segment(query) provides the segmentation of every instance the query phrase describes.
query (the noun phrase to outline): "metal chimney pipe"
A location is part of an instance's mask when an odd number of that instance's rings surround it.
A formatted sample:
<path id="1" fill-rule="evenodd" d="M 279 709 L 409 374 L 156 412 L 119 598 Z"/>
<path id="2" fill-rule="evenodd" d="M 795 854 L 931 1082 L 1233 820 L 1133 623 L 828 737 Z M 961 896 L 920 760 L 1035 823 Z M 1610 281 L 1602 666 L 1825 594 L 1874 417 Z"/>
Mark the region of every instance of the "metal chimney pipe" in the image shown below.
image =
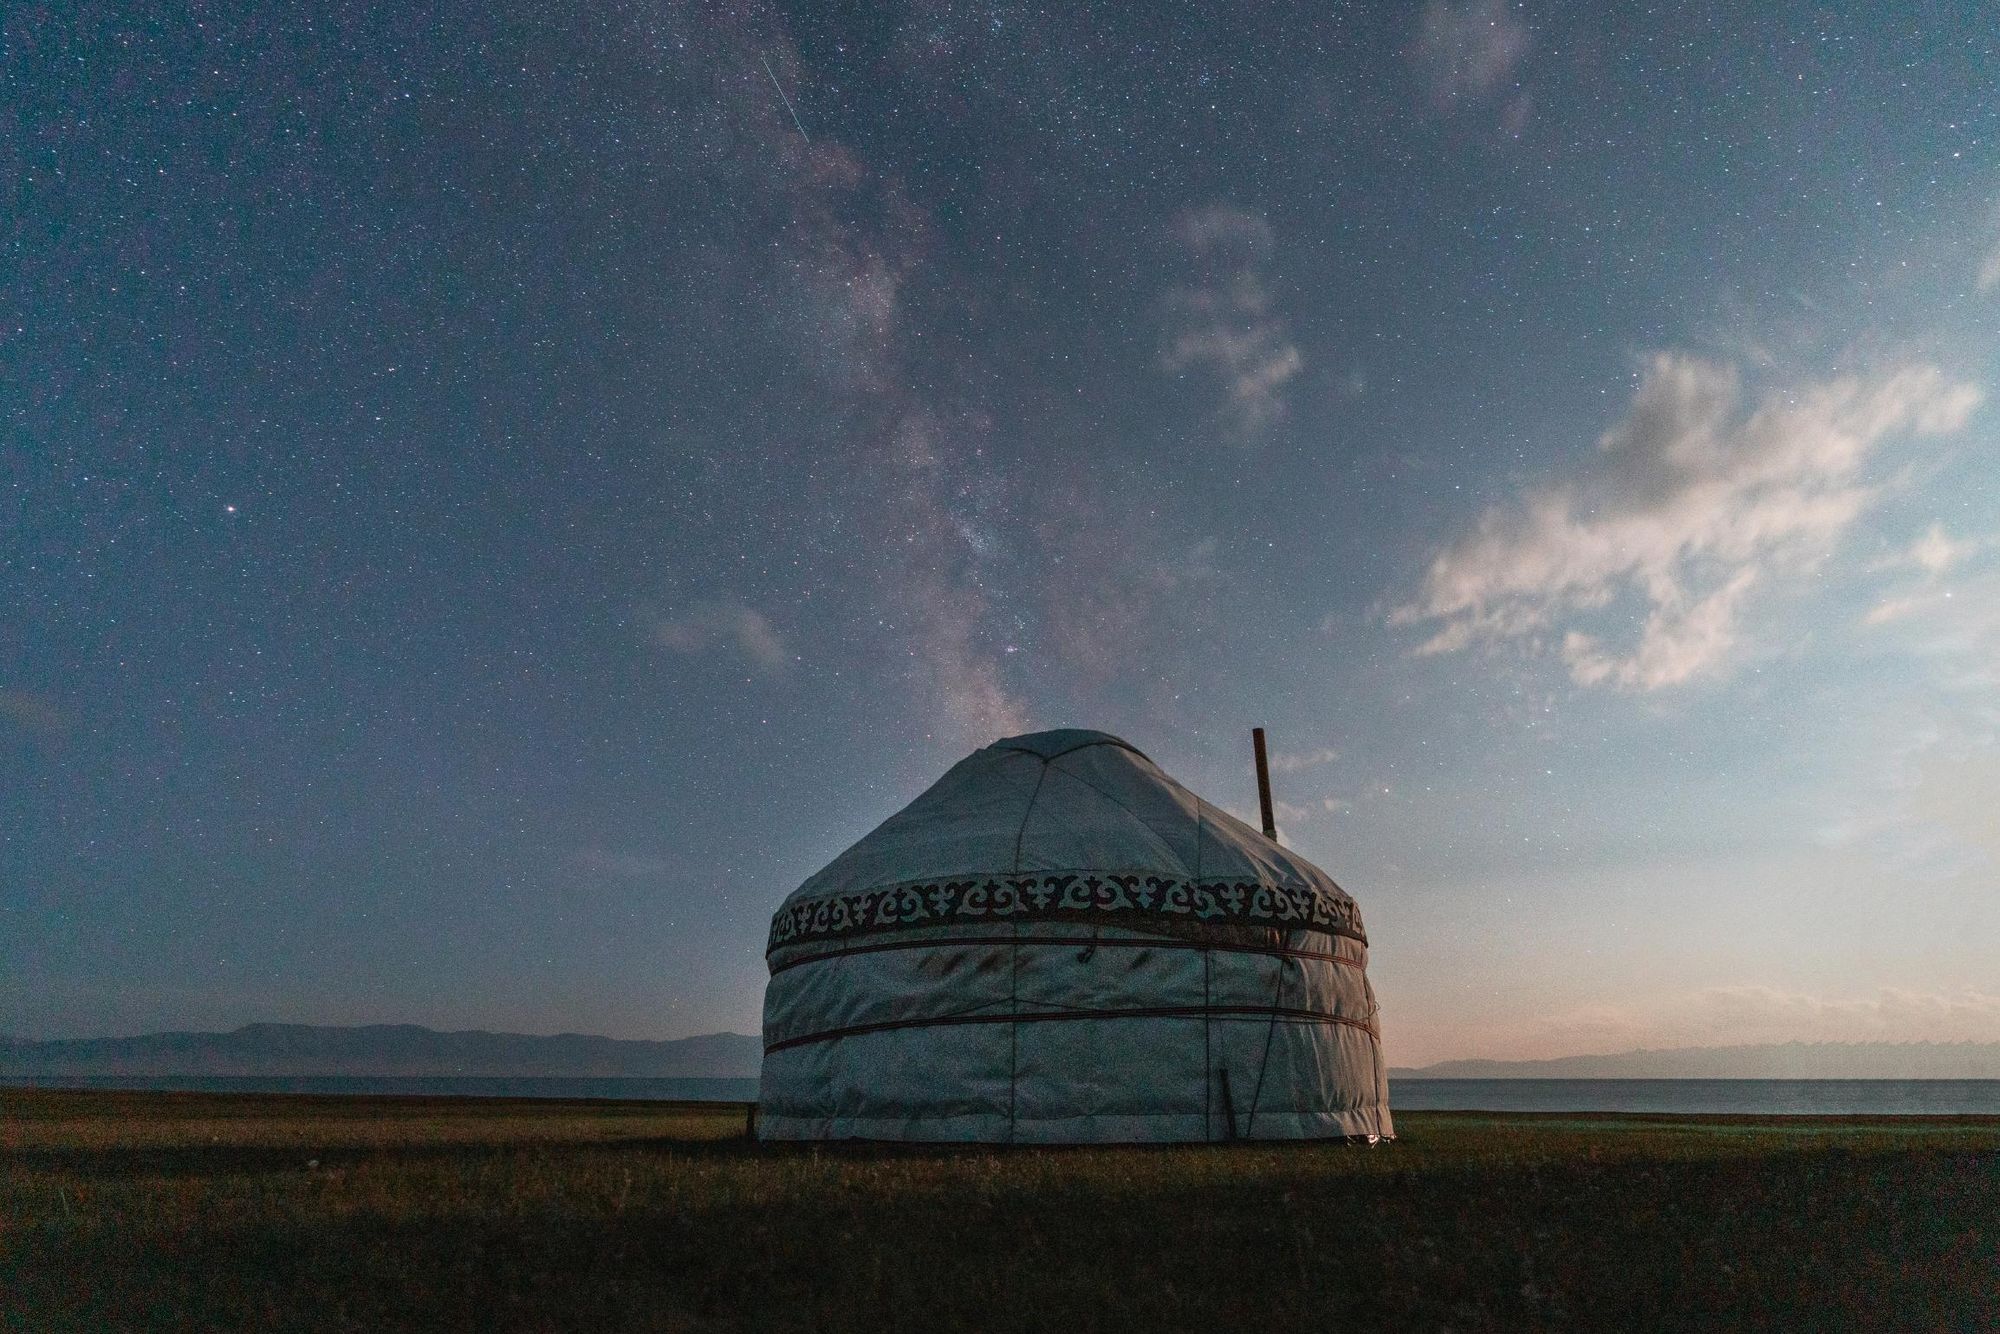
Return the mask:
<path id="1" fill-rule="evenodd" d="M 1277 836 L 1273 811 L 1273 803 L 1268 764 L 1265 733 L 1263 727 L 1255 727 L 1252 732 L 1258 790 L 1263 834 L 1275 843 Z"/>

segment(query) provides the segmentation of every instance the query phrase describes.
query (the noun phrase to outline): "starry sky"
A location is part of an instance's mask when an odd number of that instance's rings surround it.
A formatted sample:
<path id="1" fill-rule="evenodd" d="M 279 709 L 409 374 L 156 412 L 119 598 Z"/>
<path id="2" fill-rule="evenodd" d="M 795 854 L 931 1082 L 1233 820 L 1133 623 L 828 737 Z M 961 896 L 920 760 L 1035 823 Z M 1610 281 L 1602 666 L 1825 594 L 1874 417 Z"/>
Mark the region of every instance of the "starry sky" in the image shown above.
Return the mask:
<path id="1" fill-rule="evenodd" d="M 498 4 L 15 5 L 0 25 L 0 1032 L 51 1038 L 279 1020 L 671 1036 L 758 1027 L 769 913 L 800 881 L 976 746 L 1020 730 L 1087 725 L 1123 735 L 1212 801 L 1254 812 L 1248 728 L 1271 730 L 1281 832 L 1362 902 L 1393 1062 L 1790 1039 L 2000 1039 L 2000 47 L 1981 4 L 1614 5 L 1503 0 L 1105 7 L 959 4 Z"/>

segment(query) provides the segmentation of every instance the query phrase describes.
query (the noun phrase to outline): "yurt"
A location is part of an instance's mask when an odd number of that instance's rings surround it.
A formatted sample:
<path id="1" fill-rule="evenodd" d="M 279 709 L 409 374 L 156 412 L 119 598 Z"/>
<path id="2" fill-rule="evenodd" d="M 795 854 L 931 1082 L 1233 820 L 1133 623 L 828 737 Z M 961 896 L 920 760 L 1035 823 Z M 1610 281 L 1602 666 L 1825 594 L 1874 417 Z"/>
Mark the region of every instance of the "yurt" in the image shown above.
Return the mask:
<path id="1" fill-rule="evenodd" d="M 1361 1138 L 1392 1136 L 1377 1006 L 1366 976 L 1367 940 L 1355 901 L 1318 867 L 1185 789 L 1130 743 L 1099 731 L 1057 730 L 1003 739 L 962 759 L 929 789 L 805 882 L 776 912 L 770 934 L 758 1135 L 763 1138 L 1046 1143 Z"/>

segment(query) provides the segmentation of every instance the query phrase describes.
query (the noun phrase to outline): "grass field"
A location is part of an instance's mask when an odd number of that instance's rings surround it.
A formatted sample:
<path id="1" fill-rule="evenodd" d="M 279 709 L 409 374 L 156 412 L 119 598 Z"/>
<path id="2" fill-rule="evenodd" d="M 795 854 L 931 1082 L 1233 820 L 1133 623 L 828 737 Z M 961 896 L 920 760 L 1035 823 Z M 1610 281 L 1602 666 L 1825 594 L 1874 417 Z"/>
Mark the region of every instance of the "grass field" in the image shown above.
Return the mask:
<path id="1" fill-rule="evenodd" d="M 742 1142 L 743 1109 L 664 1104 L 0 1091 L 0 1325 L 6 1328 L 887 1330 L 1360 1329 L 2000 1329 L 2000 1118 L 1858 1120 L 1404 1114 L 1397 1144 L 1004 1151 L 789 1147 Z"/>

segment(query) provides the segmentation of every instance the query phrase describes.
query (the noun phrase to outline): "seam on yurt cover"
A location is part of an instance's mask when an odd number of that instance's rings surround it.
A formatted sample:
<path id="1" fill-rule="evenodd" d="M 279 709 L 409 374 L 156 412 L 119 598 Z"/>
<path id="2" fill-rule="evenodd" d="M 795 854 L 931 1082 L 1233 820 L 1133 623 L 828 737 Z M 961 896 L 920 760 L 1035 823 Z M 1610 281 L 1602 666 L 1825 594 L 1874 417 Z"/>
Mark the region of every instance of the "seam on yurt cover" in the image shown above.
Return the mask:
<path id="1" fill-rule="evenodd" d="M 1013 852 L 1013 863 L 1010 874 L 1017 876 L 1020 872 L 1021 851 L 1027 823 L 1031 817 L 1048 773 L 1050 762 L 1043 758 L 1041 771 L 1026 803 L 1017 832 Z M 1033 752 L 1020 751 L 1015 753 L 1033 754 Z"/>
<path id="2" fill-rule="evenodd" d="M 1340 1025 L 1362 1031 L 1379 1043 L 1379 1033 L 1366 1022 L 1352 1017 L 1302 1009 L 1277 1012 L 1260 1005 L 1228 1005 L 1220 1006 L 1182 1006 L 1060 1010 L 1014 1014 L 961 1013 L 881 1021 L 839 1027 L 787 1038 L 765 1045 L 766 1056 L 803 1045 L 906 1029 L 994 1023 L 1025 1023 L 1061 1021 L 1196 1018 L 1269 1018 L 1273 1027 L 1278 1022 Z"/>
<path id="3" fill-rule="evenodd" d="M 1271 1020 L 1267 1027 L 1252 1098 L 1244 1130 L 1245 1137 L 1254 1137 L 1255 1120 L 1266 1074 L 1286 979 L 1286 959 L 1281 956 L 1276 961 L 1276 983 L 1271 1004 Z"/>
<path id="4" fill-rule="evenodd" d="M 1276 960 L 1276 982 L 1272 999 L 1272 1018 L 1267 1027 L 1252 1097 L 1244 1129 L 1245 1136 L 1254 1136 L 1255 1120 L 1268 1067 L 1270 1053 L 1274 1038 L 1279 1003 L 1282 999 L 1286 975 L 1286 958 L 1280 955 Z M 1290 931 L 1282 933 L 1281 939 L 1290 940 Z M 1273 835 L 1269 842 L 1281 849 Z"/>
<path id="5" fill-rule="evenodd" d="M 1212 1111 L 1215 1077 L 1213 1065 L 1212 1016 L 1205 1014 L 1203 1021 L 1204 1055 L 1203 1081 L 1204 1085 L 1204 1140 L 1213 1141 Z M 1198 885 L 1201 881 L 1201 863 L 1203 820 L 1203 803 L 1199 795 L 1188 791 L 1195 804 L 1193 878 Z M 1212 1005 L 1212 953 L 1204 941 L 1203 954 L 1203 1005 L 1206 1012 Z"/>
<path id="6" fill-rule="evenodd" d="M 1381 1009 L 1379 1001 L 1363 973 L 1362 984 L 1363 993 L 1369 1003 L 1368 1021 L 1379 1036 L 1371 1048 L 1374 1083 L 1371 1087 L 1378 1090 L 1386 1086 L 1386 1072 L 1383 1067 L 1386 1057 L 1379 1037 L 1380 1029 L 1379 1017 Z"/>
<path id="7" fill-rule="evenodd" d="M 1010 946 L 1010 995 L 1009 1036 L 1010 1070 L 1008 1106 L 1009 1141 L 1014 1138 L 1018 1100 L 1018 1051 L 1019 1025 L 1021 1018 L 1019 992 L 1019 922 L 1013 925 L 1013 936 Z"/>
<path id="8" fill-rule="evenodd" d="M 1052 755 L 1043 756 L 1040 752 L 1024 746 L 1008 745 L 1005 741 L 994 744 L 993 749 L 1033 755 L 1046 763 L 1079 750 L 1101 745 L 1113 746 L 1127 750 L 1151 764 L 1155 763 L 1145 753 L 1123 739 L 1100 733 L 1090 740 L 1081 741 Z"/>
<path id="9" fill-rule="evenodd" d="M 1018 1096 L 1019 949 L 1020 921 L 1016 919 L 1011 922 L 1010 963 L 1010 1009 L 1013 1021 L 1009 1028 L 1009 1048 L 1008 1139 L 1013 1140 Z M 1012 875 L 1018 878 L 1020 871 L 1021 851 L 1026 828 L 1051 768 L 1051 759 L 1041 756 L 1042 768 L 1024 810 L 1015 840 Z"/>
<path id="10" fill-rule="evenodd" d="M 1079 774 L 1067 769 L 1060 769 L 1062 776 L 1077 782 L 1099 795 L 1124 812 L 1160 844 L 1176 860 L 1180 860 L 1166 836 L 1137 811 L 1108 791 Z M 1197 823 L 1196 865 L 1199 865 L 1199 823 Z M 1017 842 L 1016 873 L 1019 870 Z M 1054 763 L 1052 758 L 1048 763 L 1053 769 Z"/>

